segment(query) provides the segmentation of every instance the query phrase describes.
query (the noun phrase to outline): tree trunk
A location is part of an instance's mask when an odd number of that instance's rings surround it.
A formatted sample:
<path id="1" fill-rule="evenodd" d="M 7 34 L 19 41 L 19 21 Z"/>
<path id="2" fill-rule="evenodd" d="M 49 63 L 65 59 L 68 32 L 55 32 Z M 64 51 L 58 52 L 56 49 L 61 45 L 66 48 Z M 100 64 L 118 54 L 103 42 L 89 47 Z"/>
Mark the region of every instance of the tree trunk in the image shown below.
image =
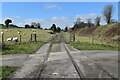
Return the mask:
<path id="1" fill-rule="evenodd" d="M 7 27 L 8 29 L 8 24 L 6 25 Z"/>

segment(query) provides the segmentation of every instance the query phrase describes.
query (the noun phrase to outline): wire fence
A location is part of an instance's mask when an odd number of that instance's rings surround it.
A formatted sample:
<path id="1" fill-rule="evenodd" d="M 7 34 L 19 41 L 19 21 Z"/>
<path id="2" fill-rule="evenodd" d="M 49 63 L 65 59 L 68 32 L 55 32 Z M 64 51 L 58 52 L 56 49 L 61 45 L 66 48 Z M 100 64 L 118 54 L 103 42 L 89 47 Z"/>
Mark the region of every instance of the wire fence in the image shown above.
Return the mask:
<path id="1" fill-rule="evenodd" d="M 54 34 L 30 34 L 26 36 L 25 35 L 25 34 L 16 35 L 14 36 L 8 35 L 6 36 L 5 34 L 1 34 L 0 37 L 0 43 L 2 44 L 9 45 L 17 43 L 31 42 L 39 41 L 43 42 L 47 42 L 55 36 Z"/>
<path id="2" fill-rule="evenodd" d="M 75 41 L 76 37 L 75 38 L 75 34 L 69 33 L 63 33 L 63 35 L 65 42 L 70 42 Z"/>

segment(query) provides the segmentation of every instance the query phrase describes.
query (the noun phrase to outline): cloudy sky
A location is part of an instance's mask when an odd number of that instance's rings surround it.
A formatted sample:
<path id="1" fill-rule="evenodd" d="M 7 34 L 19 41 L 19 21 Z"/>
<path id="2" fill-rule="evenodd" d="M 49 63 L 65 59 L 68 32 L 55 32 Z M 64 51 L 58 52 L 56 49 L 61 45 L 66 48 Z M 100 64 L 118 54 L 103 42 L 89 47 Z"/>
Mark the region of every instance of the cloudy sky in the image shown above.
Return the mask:
<path id="1" fill-rule="evenodd" d="M 81 21 L 85 21 L 89 18 L 91 18 L 94 23 L 94 18 L 97 16 L 101 16 L 103 20 L 102 13 L 103 9 L 105 5 L 112 4 L 114 7 L 114 12 L 113 19 L 118 19 L 118 3 L 116 2 L 3 2 L 2 5 L 2 21 L 0 21 L 0 23 L 4 23 L 5 19 L 10 18 L 8 19 L 12 19 L 14 25 L 15 24 L 21 27 L 22 27 L 26 24 L 31 24 L 31 22 L 37 22 L 41 23 L 42 27 L 44 28 L 48 28 L 53 24 L 55 24 L 60 27 L 63 28 L 67 26 L 72 27 L 76 19 L 79 17 L 81 18 Z M 105 22 L 101 20 L 101 24 L 105 24 Z"/>

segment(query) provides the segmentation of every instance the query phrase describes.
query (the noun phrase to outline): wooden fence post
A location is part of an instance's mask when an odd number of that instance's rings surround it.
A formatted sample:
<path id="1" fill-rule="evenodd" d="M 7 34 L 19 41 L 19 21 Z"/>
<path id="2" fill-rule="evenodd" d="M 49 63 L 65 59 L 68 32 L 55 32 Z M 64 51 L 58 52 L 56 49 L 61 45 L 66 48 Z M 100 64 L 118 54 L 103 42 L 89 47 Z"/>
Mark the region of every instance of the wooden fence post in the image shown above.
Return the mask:
<path id="1" fill-rule="evenodd" d="M 75 34 L 70 34 L 70 42 L 73 41 L 75 41 Z"/>
<path id="2" fill-rule="evenodd" d="M 73 41 L 75 41 L 75 34 L 73 34 Z"/>
<path id="3" fill-rule="evenodd" d="M 36 37 L 37 38 L 36 34 L 34 34 L 34 39 L 35 43 L 37 41 Z"/>
<path id="4" fill-rule="evenodd" d="M 92 37 L 92 44 L 94 44 L 94 37 Z"/>
<path id="5" fill-rule="evenodd" d="M 4 33 L 1 33 L 2 37 L 2 44 L 4 44 Z"/>
<path id="6" fill-rule="evenodd" d="M 70 36 L 70 43 L 71 41 L 72 37 L 71 39 L 71 33 Z"/>
<path id="7" fill-rule="evenodd" d="M 31 35 L 31 43 L 32 41 L 32 33 Z"/>
<path id="8" fill-rule="evenodd" d="M 21 41 L 21 33 L 20 35 L 20 43 Z"/>

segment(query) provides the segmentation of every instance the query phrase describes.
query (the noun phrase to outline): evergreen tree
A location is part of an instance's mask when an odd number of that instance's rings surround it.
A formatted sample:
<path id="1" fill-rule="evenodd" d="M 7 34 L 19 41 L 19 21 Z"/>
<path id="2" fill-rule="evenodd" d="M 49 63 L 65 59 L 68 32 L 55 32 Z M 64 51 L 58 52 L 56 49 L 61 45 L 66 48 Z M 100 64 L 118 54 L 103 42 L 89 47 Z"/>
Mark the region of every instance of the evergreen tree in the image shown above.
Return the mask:
<path id="1" fill-rule="evenodd" d="M 54 32 L 56 32 L 57 31 L 56 26 L 57 25 L 53 24 L 50 29 L 51 30 Z"/>
<path id="2" fill-rule="evenodd" d="M 65 32 L 69 31 L 68 30 L 68 27 L 65 27 Z"/>
<path id="3" fill-rule="evenodd" d="M 28 28 L 31 27 L 27 24 L 26 23 L 25 28 Z"/>
<path id="4" fill-rule="evenodd" d="M 61 29 L 60 27 L 57 27 L 57 32 L 60 33 Z"/>

